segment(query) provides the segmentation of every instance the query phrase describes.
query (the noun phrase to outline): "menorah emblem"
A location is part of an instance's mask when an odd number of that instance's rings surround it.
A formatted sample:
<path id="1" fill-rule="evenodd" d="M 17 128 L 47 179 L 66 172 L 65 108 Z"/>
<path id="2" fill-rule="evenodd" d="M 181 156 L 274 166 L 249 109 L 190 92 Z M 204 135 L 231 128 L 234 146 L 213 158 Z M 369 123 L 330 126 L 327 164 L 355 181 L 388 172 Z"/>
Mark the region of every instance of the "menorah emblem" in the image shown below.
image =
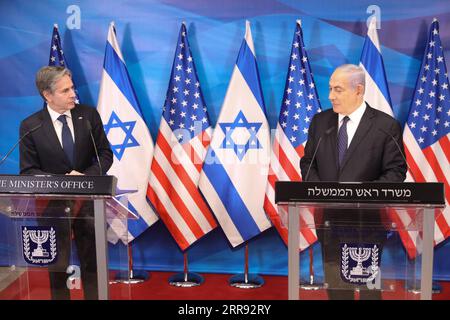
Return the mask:
<path id="1" fill-rule="evenodd" d="M 37 248 L 33 250 L 32 255 L 32 257 L 38 258 L 47 257 L 49 256 L 49 253 L 42 246 L 42 244 L 46 242 L 48 240 L 49 236 L 49 231 L 35 230 L 30 230 L 29 232 L 30 238 L 33 242 L 37 244 Z"/>
<path id="2" fill-rule="evenodd" d="M 56 232 L 53 227 L 39 226 L 22 226 L 23 254 L 26 262 L 30 264 L 43 266 L 57 262 L 56 261 L 57 253 Z"/>
<path id="3" fill-rule="evenodd" d="M 350 248 L 349 249 L 350 258 L 357 262 L 357 266 L 353 268 L 350 272 L 351 275 L 365 276 L 370 274 L 369 273 L 366 268 L 363 267 L 363 262 L 369 259 L 371 255 L 371 249 L 369 248 L 363 248 L 359 247 L 359 248 L 352 247 Z"/>
<path id="4" fill-rule="evenodd" d="M 357 284 L 367 283 L 371 277 L 379 271 L 379 249 L 377 244 L 347 243 L 341 243 L 341 278 L 346 282 Z"/>

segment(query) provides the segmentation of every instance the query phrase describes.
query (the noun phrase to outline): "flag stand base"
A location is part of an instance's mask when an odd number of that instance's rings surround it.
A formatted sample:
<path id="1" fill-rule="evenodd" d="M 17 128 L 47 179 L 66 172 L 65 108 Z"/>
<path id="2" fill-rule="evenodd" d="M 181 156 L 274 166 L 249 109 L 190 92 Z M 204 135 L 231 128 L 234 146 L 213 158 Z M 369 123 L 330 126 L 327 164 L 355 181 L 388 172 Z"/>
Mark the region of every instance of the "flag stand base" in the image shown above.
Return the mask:
<path id="1" fill-rule="evenodd" d="M 309 255 L 309 283 L 303 283 L 303 285 L 301 279 L 300 282 L 300 289 L 305 290 L 311 291 L 318 290 L 326 288 L 325 287 L 316 283 L 314 283 L 314 262 L 313 260 L 314 254 L 312 245 L 310 245 L 308 249 Z"/>
<path id="2" fill-rule="evenodd" d="M 183 287 L 187 288 L 201 285 L 204 281 L 204 278 L 200 275 L 196 273 L 190 272 L 186 272 L 188 273 L 179 273 L 174 275 L 169 278 L 169 284 L 173 286 L 179 287 Z"/>
<path id="3" fill-rule="evenodd" d="M 300 284 L 300 289 L 305 290 L 311 291 L 320 290 L 325 288 L 324 286 L 316 283 L 314 283 L 314 277 L 312 276 L 310 276 L 310 280 L 309 284 L 301 283 Z"/>
<path id="4" fill-rule="evenodd" d="M 128 265 L 128 270 L 118 271 L 115 276 L 114 280 L 110 281 L 110 283 L 135 284 L 141 283 L 149 279 L 149 273 L 144 270 L 133 270 L 133 262 L 132 247 L 132 243 L 127 243 Z"/>
<path id="5" fill-rule="evenodd" d="M 415 294 L 419 294 L 421 293 L 420 286 L 420 281 L 418 280 L 414 283 L 407 283 L 406 288 L 407 286 L 407 292 L 410 293 Z M 438 283 L 434 281 L 432 283 L 432 294 L 437 294 L 441 293 L 442 289 L 441 285 Z"/>
<path id="6" fill-rule="evenodd" d="M 190 272 L 188 270 L 188 257 L 187 252 L 184 252 L 183 256 L 184 260 L 184 272 L 182 273 L 178 273 L 174 275 L 169 278 L 169 284 L 173 286 L 187 288 L 201 285 L 204 281 L 204 278 L 200 275 L 196 273 Z"/>
<path id="7" fill-rule="evenodd" d="M 264 285 L 264 281 L 262 277 L 256 274 L 239 274 L 232 276 L 229 280 L 229 282 L 230 286 L 231 286 L 243 289 L 251 289 L 258 288 Z"/>
<path id="8" fill-rule="evenodd" d="M 149 274 L 147 271 L 141 270 L 136 271 L 130 270 L 130 272 L 126 271 L 120 271 L 116 274 L 114 279 L 110 283 L 134 284 L 141 283 L 149 279 Z"/>
<path id="9" fill-rule="evenodd" d="M 256 274 L 249 274 L 248 271 L 248 243 L 246 243 L 245 246 L 245 259 L 244 274 L 239 274 L 232 276 L 229 280 L 229 285 L 235 287 L 243 289 L 251 289 L 258 288 L 264 285 L 264 281 L 262 277 Z"/>

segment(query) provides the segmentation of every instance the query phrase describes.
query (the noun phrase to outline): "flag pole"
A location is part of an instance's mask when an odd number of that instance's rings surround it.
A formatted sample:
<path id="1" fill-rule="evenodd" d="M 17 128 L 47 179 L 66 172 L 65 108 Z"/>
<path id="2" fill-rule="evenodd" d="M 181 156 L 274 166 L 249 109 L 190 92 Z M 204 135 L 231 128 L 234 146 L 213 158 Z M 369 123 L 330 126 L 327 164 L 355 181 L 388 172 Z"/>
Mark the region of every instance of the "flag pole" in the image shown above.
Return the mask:
<path id="1" fill-rule="evenodd" d="M 230 287 L 231 286 L 243 289 L 251 289 L 258 288 L 264 285 L 264 279 L 260 276 L 256 274 L 249 274 L 248 269 L 249 271 L 248 262 L 248 242 L 245 245 L 245 255 L 244 274 L 239 274 L 232 276 L 229 280 Z"/>
<path id="2" fill-rule="evenodd" d="M 110 282 L 112 283 L 135 284 L 144 282 L 144 281 L 148 280 L 150 276 L 148 272 L 144 270 L 134 270 L 133 265 L 132 246 L 132 242 L 129 242 L 127 246 L 128 265 L 128 269 L 125 271 L 121 271 L 117 272 L 114 280 Z"/>
<path id="3" fill-rule="evenodd" d="M 169 278 L 169 284 L 173 286 L 187 288 L 201 285 L 204 281 L 204 277 L 196 273 L 190 272 L 188 270 L 188 254 L 186 250 L 183 254 L 183 260 L 184 268 L 183 273 L 178 273 L 174 275 Z"/>
<path id="4" fill-rule="evenodd" d="M 323 288 L 323 286 L 314 282 L 314 277 L 315 275 L 314 270 L 314 266 L 313 249 L 311 244 L 308 249 L 309 255 L 309 283 L 305 284 L 306 283 L 300 283 L 300 288 L 304 290 L 318 290 Z"/>

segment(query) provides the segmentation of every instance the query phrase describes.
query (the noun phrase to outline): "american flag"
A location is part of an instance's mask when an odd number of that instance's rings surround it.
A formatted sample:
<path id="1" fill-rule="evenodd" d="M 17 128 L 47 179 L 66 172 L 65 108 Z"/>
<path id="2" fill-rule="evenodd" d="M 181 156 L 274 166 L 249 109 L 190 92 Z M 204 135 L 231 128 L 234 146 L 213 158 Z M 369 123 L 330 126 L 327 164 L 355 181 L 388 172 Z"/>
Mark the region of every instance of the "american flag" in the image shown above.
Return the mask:
<path id="1" fill-rule="evenodd" d="M 169 84 L 158 134 L 151 168 L 150 185 L 147 191 L 147 195 L 180 248 L 184 250 L 197 240 L 217 226 L 216 222 L 213 216 L 198 190 L 198 181 L 212 132 L 206 106 L 204 101 L 188 41 L 186 28 L 183 22 L 180 30 Z"/>
<path id="2" fill-rule="evenodd" d="M 291 51 L 290 60 L 284 94 L 271 155 L 271 163 L 269 171 L 268 183 L 264 205 L 267 214 L 287 245 L 288 241 L 288 213 L 281 206 L 277 206 L 274 201 L 274 190 L 276 181 L 301 181 L 301 177 L 299 165 L 300 159 L 304 154 L 304 147 L 307 141 L 309 124 L 316 113 L 320 112 L 321 108 L 304 44 L 300 20 L 297 23 Z M 300 238 L 300 250 L 304 249 L 317 240 L 315 231 L 305 226 L 314 224 L 313 213 L 308 211 L 300 217 L 301 221 Z"/>
<path id="3" fill-rule="evenodd" d="M 48 65 L 51 66 L 59 66 L 68 68 L 68 67 L 61 44 L 61 41 L 58 29 L 58 25 L 54 23 L 50 48 L 49 61 Z M 79 98 L 78 93 L 75 89 L 76 98 L 75 103 L 79 104 Z"/>
<path id="4" fill-rule="evenodd" d="M 450 209 L 449 205 L 450 199 L 450 140 L 450 102 L 449 81 L 440 38 L 438 20 L 433 20 L 430 30 L 428 40 L 417 82 L 408 118 L 403 135 L 406 155 L 410 170 L 407 176 L 407 181 L 426 182 L 444 182 L 446 206 L 443 210 L 436 210 L 434 242 L 435 246 L 450 236 Z M 409 257 L 414 258 L 420 251 L 421 234 L 417 232 L 404 230 L 399 232 Z M 405 211 L 394 215 L 394 221 L 399 225 L 400 229 L 407 226 L 414 221 L 414 213 Z"/>

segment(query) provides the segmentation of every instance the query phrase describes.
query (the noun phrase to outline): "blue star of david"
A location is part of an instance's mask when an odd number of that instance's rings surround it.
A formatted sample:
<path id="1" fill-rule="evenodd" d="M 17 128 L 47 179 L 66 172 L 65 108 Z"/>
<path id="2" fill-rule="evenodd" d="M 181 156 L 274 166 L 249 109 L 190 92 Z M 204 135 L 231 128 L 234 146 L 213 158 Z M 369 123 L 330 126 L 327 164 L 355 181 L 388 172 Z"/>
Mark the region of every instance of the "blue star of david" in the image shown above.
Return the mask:
<path id="1" fill-rule="evenodd" d="M 225 149 L 233 149 L 235 153 L 241 162 L 248 149 L 262 149 L 261 145 L 256 135 L 262 124 L 262 122 L 248 122 L 242 111 L 240 111 L 233 122 L 229 123 L 219 123 L 219 125 L 224 133 L 225 133 L 225 137 L 220 148 Z M 233 131 L 238 128 L 246 128 L 250 136 L 247 142 L 243 144 L 239 144 L 234 141 L 232 137 Z"/>
<path id="2" fill-rule="evenodd" d="M 139 146 L 139 144 L 132 134 L 132 132 L 137 122 L 135 121 L 122 122 L 115 112 L 113 111 L 106 125 L 104 125 L 104 129 L 107 136 L 110 130 L 114 128 L 120 128 L 124 131 L 125 135 L 124 142 L 117 144 L 112 144 L 116 141 L 112 141 L 109 139 L 111 144 L 111 148 L 114 154 L 118 159 L 120 161 L 126 149 L 131 147 L 135 147 Z"/>

